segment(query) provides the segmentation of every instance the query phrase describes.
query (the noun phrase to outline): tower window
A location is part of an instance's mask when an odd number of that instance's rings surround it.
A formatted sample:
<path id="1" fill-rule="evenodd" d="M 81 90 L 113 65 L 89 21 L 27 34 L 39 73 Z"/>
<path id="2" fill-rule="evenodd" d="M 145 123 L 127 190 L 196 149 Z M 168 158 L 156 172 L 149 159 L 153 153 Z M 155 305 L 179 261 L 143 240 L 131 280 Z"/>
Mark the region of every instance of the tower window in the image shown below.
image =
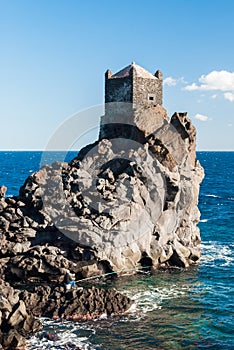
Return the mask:
<path id="1" fill-rule="evenodd" d="M 155 98 L 155 94 L 148 94 L 148 101 L 155 101 L 156 97 Z"/>

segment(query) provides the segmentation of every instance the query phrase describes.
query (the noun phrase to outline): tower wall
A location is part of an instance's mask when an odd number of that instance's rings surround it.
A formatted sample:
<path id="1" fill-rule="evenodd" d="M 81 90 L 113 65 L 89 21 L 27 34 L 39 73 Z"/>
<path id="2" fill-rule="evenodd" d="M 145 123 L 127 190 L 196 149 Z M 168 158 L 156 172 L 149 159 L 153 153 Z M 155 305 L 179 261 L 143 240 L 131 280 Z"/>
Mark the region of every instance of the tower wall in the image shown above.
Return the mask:
<path id="1" fill-rule="evenodd" d="M 157 104 L 162 105 L 162 80 L 157 78 L 158 79 L 149 79 L 140 77 L 133 75 L 133 106 L 136 107 L 139 105 L 149 105 L 156 106 Z"/>
<path id="2" fill-rule="evenodd" d="M 111 138 L 123 136 L 127 138 L 138 139 L 139 137 L 134 126 L 134 118 L 139 108 L 143 106 L 151 106 L 162 105 L 162 74 L 159 70 L 153 75 L 134 63 L 112 76 L 111 70 L 107 70 L 105 76 L 105 114 L 101 118 L 99 138 Z"/>
<path id="3" fill-rule="evenodd" d="M 105 103 L 114 102 L 124 102 L 133 103 L 133 107 L 135 108 L 139 105 L 162 105 L 162 75 L 160 71 L 157 71 L 154 76 L 156 78 L 150 78 L 142 77 L 138 75 L 134 66 L 132 66 L 128 76 L 124 77 L 116 77 L 112 76 L 112 73 L 108 70 L 105 75 Z"/>
<path id="4" fill-rule="evenodd" d="M 105 103 L 114 102 L 127 102 L 132 103 L 133 99 L 133 81 L 131 76 L 127 76 L 129 77 L 119 78 L 110 78 L 106 77 L 105 82 Z"/>

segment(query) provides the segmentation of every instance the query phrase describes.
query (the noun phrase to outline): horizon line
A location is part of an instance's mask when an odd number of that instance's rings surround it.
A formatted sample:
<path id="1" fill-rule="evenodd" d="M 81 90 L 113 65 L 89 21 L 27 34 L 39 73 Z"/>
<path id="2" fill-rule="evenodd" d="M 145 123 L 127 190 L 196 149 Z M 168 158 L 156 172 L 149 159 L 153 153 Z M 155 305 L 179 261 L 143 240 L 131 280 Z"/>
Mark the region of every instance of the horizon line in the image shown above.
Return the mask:
<path id="1" fill-rule="evenodd" d="M 33 152 L 72 152 L 78 152 L 81 150 L 77 149 L 71 149 L 67 150 L 63 149 L 52 149 L 48 150 L 42 149 L 0 149 L 0 152 L 22 152 L 26 151 Z M 234 152 L 234 149 L 199 149 L 195 151 L 198 152 Z"/>

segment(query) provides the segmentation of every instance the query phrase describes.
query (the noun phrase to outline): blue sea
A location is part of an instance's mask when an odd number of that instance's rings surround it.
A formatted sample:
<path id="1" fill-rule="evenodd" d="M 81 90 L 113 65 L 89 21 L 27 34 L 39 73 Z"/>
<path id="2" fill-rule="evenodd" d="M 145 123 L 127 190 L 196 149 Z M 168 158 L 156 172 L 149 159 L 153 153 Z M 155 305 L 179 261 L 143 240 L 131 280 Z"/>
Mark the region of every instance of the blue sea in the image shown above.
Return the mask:
<path id="1" fill-rule="evenodd" d="M 217 349 L 228 350 L 234 349 L 234 328 L 233 321 L 234 299 L 234 245 L 233 241 L 234 221 L 234 152 L 198 152 L 197 156 L 205 170 L 205 178 L 201 186 L 199 206 L 201 213 L 200 227 L 202 242 L 202 258 L 198 267 L 191 270 L 177 270 L 166 272 L 157 272 L 150 276 L 144 275 L 121 278 L 109 285 L 135 299 L 135 304 L 130 314 L 120 319 L 105 319 L 86 323 L 56 322 L 44 318 L 45 331 L 57 333 L 59 339 L 54 342 L 46 340 L 42 333 L 31 338 L 29 349 L 94 349 L 117 350 L 121 349 L 132 350 L 139 349 L 143 350 L 154 349 L 166 350 L 181 349 Z M 0 152 L 0 184 L 8 187 L 8 196 L 16 195 L 27 176 L 40 168 L 42 152 Z M 54 160 L 64 158 L 63 154 L 56 152 L 48 154 L 48 163 Z M 71 152 L 66 155 L 66 160 L 71 160 L 77 152 Z"/>

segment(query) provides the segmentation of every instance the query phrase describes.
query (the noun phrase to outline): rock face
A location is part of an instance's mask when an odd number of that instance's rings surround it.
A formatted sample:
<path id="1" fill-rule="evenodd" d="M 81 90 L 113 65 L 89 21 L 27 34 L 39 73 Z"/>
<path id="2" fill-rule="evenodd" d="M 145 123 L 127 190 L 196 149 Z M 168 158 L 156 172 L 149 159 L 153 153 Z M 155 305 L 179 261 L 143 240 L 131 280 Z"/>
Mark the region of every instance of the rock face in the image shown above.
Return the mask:
<path id="1" fill-rule="evenodd" d="M 108 290 L 93 287 L 86 289 L 78 288 L 68 291 L 62 286 L 51 287 L 47 286 L 34 287 L 33 292 L 23 291 L 22 297 L 28 310 L 35 316 L 42 316 L 52 318 L 57 318 L 70 320 L 82 320 L 95 318 L 106 313 L 107 316 L 116 315 L 121 315 L 129 309 L 133 302 L 127 297 L 119 293 L 112 289 Z"/>
<path id="2" fill-rule="evenodd" d="M 196 131 L 186 113 L 175 113 L 170 120 L 165 110 L 161 105 L 155 107 L 147 107 L 139 109 L 126 120 L 119 119 L 118 127 L 113 126 L 113 118 L 109 111 L 102 119 L 100 138 L 95 144 L 85 147 L 71 163 L 55 163 L 51 166 L 45 166 L 29 177 L 21 188 L 19 196 L 4 199 L 5 188 L 1 189 L 0 209 L 1 249 L 1 264 L 7 278 L 38 278 L 59 280 L 65 269 L 69 268 L 80 278 L 112 271 L 120 274 L 127 271 L 132 274 L 141 266 L 142 256 L 151 259 L 153 268 L 171 266 L 186 267 L 199 261 L 200 253 L 199 247 L 200 239 L 199 230 L 196 226 L 199 220 L 198 201 L 199 185 L 203 177 L 203 170 L 196 158 Z"/>
<path id="3" fill-rule="evenodd" d="M 41 323 L 30 313 L 26 310 L 26 306 L 20 295 L 20 290 L 15 290 L 7 283 L 0 279 L 0 343 L 4 349 L 11 349 L 20 348 L 24 347 L 26 343 L 25 336 L 32 334 L 36 331 L 42 329 Z"/>
<path id="4" fill-rule="evenodd" d="M 98 190 L 111 201 L 111 209 L 107 209 L 109 203 L 104 203 L 102 211 L 106 217 L 106 221 L 101 221 L 109 225 L 103 228 L 114 233 L 110 240 L 109 250 L 105 249 L 101 258 L 111 260 L 116 269 L 127 267 L 136 266 L 143 253 L 152 259 L 153 266 L 167 265 L 186 267 L 198 260 L 201 255 L 198 246 L 200 242 L 199 230 L 196 226 L 199 220 L 198 201 L 199 185 L 204 175 L 203 170 L 196 158 L 195 150 L 196 146 L 196 131 L 186 113 L 175 113 L 169 121 L 165 109 L 158 105 L 154 108 L 142 108 L 129 117 L 126 123 L 126 115 L 121 125 L 122 130 L 113 127 L 114 118 L 109 112 L 103 117 L 100 136 L 101 140 L 97 148 L 99 154 L 98 161 L 106 165 L 104 170 L 98 174 L 93 172 L 93 177 L 100 177 Z M 124 146 L 125 138 L 125 128 L 129 131 L 129 127 L 133 131 L 128 134 L 130 139 Z M 85 158 L 86 163 L 95 155 L 89 151 Z M 122 134 L 123 138 L 120 143 L 118 141 Z M 106 142 L 105 137 L 111 139 Z M 91 168 L 97 169 L 98 165 Z"/>
<path id="5" fill-rule="evenodd" d="M 169 121 L 164 107 L 159 106 L 143 108 L 132 114 L 126 120 L 126 114 L 122 113 L 117 125 L 113 124 L 113 109 L 108 109 L 108 113 L 102 118 L 102 122 L 99 142 L 85 148 L 79 154 L 69 165 L 61 165 L 61 169 L 44 169 L 44 183 L 43 192 L 45 212 L 51 217 L 59 230 L 72 240 L 93 250 L 95 258 L 100 261 L 108 263 L 111 270 L 120 273 L 124 270 L 133 271 L 141 266 L 139 262 L 144 255 L 151 259 L 153 268 L 165 266 L 187 267 L 199 260 L 200 254 L 199 246 L 200 240 L 199 230 L 196 226 L 199 220 L 198 201 L 199 185 L 203 177 L 203 170 L 196 158 L 195 150 L 196 144 L 196 131 L 186 113 L 175 113 Z M 59 184 L 59 171 L 61 171 L 62 179 Z M 49 190 L 53 187 L 53 193 Z"/>
<path id="6" fill-rule="evenodd" d="M 58 319 L 65 319 L 75 321 L 82 320 L 82 321 L 96 318 L 103 314 L 107 316 L 116 315 L 121 315 L 129 309 L 132 304 L 130 299 L 114 290 L 106 290 L 98 288 L 82 289 L 76 289 L 68 291 L 62 286 L 42 286 L 34 287 L 32 291 L 22 291 L 13 289 L 10 285 L 2 280 L 0 280 L 0 343 L 4 349 L 24 349 L 26 345 L 26 338 L 38 331 L 42 329 L 42 324 L 36 317 L 40 316 Z"/>

